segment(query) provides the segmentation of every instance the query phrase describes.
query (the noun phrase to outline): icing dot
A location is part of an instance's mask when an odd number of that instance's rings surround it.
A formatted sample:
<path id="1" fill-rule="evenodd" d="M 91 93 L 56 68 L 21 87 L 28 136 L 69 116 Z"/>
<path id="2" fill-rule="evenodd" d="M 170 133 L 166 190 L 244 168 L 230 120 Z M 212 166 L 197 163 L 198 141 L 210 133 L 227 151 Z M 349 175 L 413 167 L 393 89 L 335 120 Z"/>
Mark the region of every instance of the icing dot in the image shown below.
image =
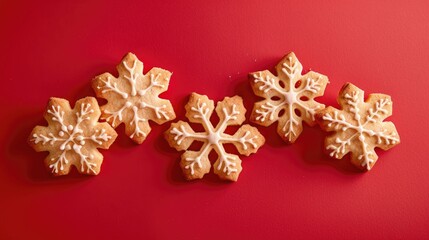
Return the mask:
<path id="1" fill-rule="evenodd" d="M 359 138 L 360 141 L 364 141 L 365 139 L 366 138 L 362 135 L 360 135 Z"/>
<path id="2" fill-rule="evenodd" d="M 73 130 L 73 126 L 71 125 L 70 125 L 66 128 L 70 131 Z"/>
<path id="3" fill-rule="evenodd" d="M 296 102 L 296 98 L 297 94 L 294 92 L 291 91 L 286 94 L 284 96 L 287 103 L 291 104 L 295 102 Z"/>
<path id="4" fill-rule="evenodd" d="M 85 145 L 85 141 L 83 140 L 81 141 L 80 142 L 81 145 Z"/>
<path id="5" fill-rule="evenodd" d="M 64 136 L 64 132 L 62 131 L 60 131 L 59 134 L 60 137 Z"/>
<path id="6" fill-rule="evenodd" d="M 132 103 L 127 101 L 125 104 L 126 107 L 130 107 L 132 104 Z"/>
<path id="7" fill-rule="evenodd" d="M 209 136 L 208 134 L 207 138 L 210 144 L 218 144 L 220 137 L 218 133 L 209 133 Z"/>
<path id="8" fill-rule="evenodd" d="M 63 131 L 67 131 L 67 127 L 66 126 L 62 126 L 61 129 Z"/>

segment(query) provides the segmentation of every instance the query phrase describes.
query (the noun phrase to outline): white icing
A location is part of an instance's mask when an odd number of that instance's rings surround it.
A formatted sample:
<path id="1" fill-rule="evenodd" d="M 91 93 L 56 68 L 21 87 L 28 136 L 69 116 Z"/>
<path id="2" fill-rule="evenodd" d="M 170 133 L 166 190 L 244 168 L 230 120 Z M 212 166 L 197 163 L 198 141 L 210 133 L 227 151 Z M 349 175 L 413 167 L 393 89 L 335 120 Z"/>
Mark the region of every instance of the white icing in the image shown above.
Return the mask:
<path id="1" fill-rule="evenodd" d="M 210 132 L 209 134 L 208 132 L 207 139 L 210 144 L 215 145 L 219 143 L 219 141 L 221 138 L 220 134 L 217 132 Z"/>
<path id="2" fill-rule="evenodd" d="M 243 149 L 246 150 L 248 149 L 248 145 L 246 144 L 250 144 L 255 150 L 257 148 L 257 144 L 253 141 L 258 138 L 256 137 L 258 136 L 253 136 L 249 138 L 248 138 L 251 133 L 250 131 L 246 131 L 244 135 L 240 138 L 238 140 L 242 145 Z"/>
<path id="3" fill-rule="evenodd" d="M 176 128 L 174 128 L 169 132 L 174 135 L 174 139 L 178 145 L 180 145 L 184 139 L 191 137 L 199 137 L 199 136 L 187 132 L 184 125 L 181 125 L 180 128 L 180 130 Z"/>
<path id="4" fill-rule="evenodd" d="M 66 151 L 63 151 L 59 157 L 57 158 L 59 159 L 51 158 L 51 162 L 54 162 L 48 166 L 51 168 L 53 172 L 58 173 L 58 169 L 62 170 L 60 171 L 64 170 L 64 166 L 68 164 L 69 160 L 66 157 Z"/>
<path id="5" fill-rule="evenodd" d="M 179 129 L 175 127 L 170 130 L 170 134 L 174 135 L 174 139 L 178 145 L 181 145 L 183 141 L 188 138 L 193 140 L 204 141 L 204 145 L 196 157 L 186 157 L 187 164 L 184 169 L 190 169 L 191 175 L 194 175 L 196 166 L 201 167 L 201 159 L 208 156 L 211 150 L 214 149 L 219 156 L 219 161 L 218 170 L 221 170 L 228 175 L 238 171 L 235 163 L 238 159 L 237 155 L 227 154 L 223 146 L 224 143 L 240 143 L 245 150 L 250 147 L 257 148 L 257 144 L 255 142 L 256 136 L 251 136 L 251 131 L 245 131 L 241 137 L 235 137 L 224 133 L 229 121 L 237 119 L 240 113 L 236 108 L 237 107 L 234 103 L 229 112 L 227 107 L 222 108 L 222 110 L 224 117 L 218 124 L 216 128 L 210 123 L 210 110 L 204 102 L 202 103 L 198 98 L 196 107 L 191 107 L 191 110 L 195 113 L 192 118 L 201 119 L 206 132 L 204 133 L 192 133 L 187 131 L 184 125 L 180 125 Z"/>
<path id="6" fill-rule="evenodd" d="M 399 141 L 395 132 L 387 133 L 385 129 L 379 131 L 375 131 L 367 128 L 367 123 L 376 123 L 376 119 L 381 118 L 381 114 L 385 114 L 389 112 L 384 108 L 392 103 L 390 100 L 386 98 L 381 99 L 376 102 L 374 107 L 370 108 L 365 116 L 365 120 L 362 124 L 362 116 L 360 115 L 359 102 L 364 97 L 359 95 L 359 92 L 354 91 L 350 94 L 345 94 L 346 103 L 349 107 L 349 111 L 353 114 L 354 119 L 357 123 L 351 123 L 347 122 L 345 116 L 334 111 L 332 116 L 328 113 L 323 116 L 323 120 L 328 121 L 327 126 L 338 131 L 344 131 L 351 130 L 356 132 L 347 139 L 340 139 L 338 136 L 335 140 L 335 144 L 331 144 L 325 147 L 328 150 L 332 150 L 330 156 L 338 158 L 346 152 L 347 148 L 356 137 L 361 144 L 363 154 L 358 156 L 358 160 L 362 160 L 362 166 L 366 166 L 367 170 L 371 170 L 371 166 L 375 161 L 375 154 L 371 148 L 370 150 L 366 138 L 377 137 L 377 144 L 382 144 L 383 142 L 388 145 L 395 144 Z"/>
<path id="7" fill-rule="evenodd" d="M 139 127 L 139 122 L 143 122 L 147 120 L 146 119 L 139 117 L 138 112 L 138 108 L 135 106 L 132 107 L 133 113 L 133 119 L 130 123 L 131 126 L 135 125 L 134 131 L 130 136 L 132 139 L 135 135 L 139 137 L 141 136 L 146 137 L 146 133 Z"/>
<path id="8" fill-rule="evenodd" d="M 159 78 L 161 74 L 159 72 L 155 77 L 154 74 L 150 74 L 150 85 L 145 89 L 139 90 L 139 92 L 138 92 L 140 96 L 144 96 L 149 90 L 156 86 L 159 87 L 163 88 L 166 86 L 164 85 L 159 83 Z M 166 78 L 167 81 L 170 79 Z"/>
<path id="9" fill-rule="evenodd" d="M 320 91 L 322 86 L 321 87 L 320 79 L 321 81 L 320 77 L 317 79 L 307 78 L 305 89 L 311 92 L 316 93 Z"/>
<path id="10" fill-rule="evenodd" d="M 300 120 L 299 118 L 295 118 L 295 115 L 293 111 L 293 107 L 292 104 L 288 104 L 288 109 L 290 118 L 288 119 L 282 129 L 285 133 L 284 135 L 286 138 L 287 136 L 290 142 L 297 134 L 295 131 L 295 127 L 293 126 L 297 126 L 300 124 Z"/>
<path id="11" fill-rule="evenodd" d="M 32 139 L 36 144 L 40 143 L 44 145 L 48 143 L 52 146 L 57 143 L 62 143 L 58 148 L 62 151 L 58 158 L 52 158 L 49 167 L 53 172 L 57 173 L 61 170 L 64 170 L 64 166 L 69 162 L 67 155 L 68 151 L 73 150 L 73 152 L 79 155 L 81 163 L 81 171 L 84 172 L 84 166 L 88 174 L 90 170 L 95 173 L 94 167 L 96 167 L 96 164 L 89 161 L 94 157 L 91 155 L 87 156 L 82 151 L 82 147 L 86 144 L 85 140 L 89 140 L 99 145 L 110 140 L 113 137 L 107 134 L 105 129 L 95 130 L 92 135 L 88 135 L 81 129 L 80 125 L 85 121 L 91 118 L 90 114 L 94 112 L 90 104 L 81 104 L 79 112 L 76 112 L 76 123 L 67 125 L 64 120 L 64 116 L 65 112 L 60 109 L 62 107 L 53 105 L 47 112 L 52 116 L 51 119 L 61 126 L 57 134 L 57 136 L 53 133 L 48 133 L 47 136 L 43 134 L 34 134 Z"/>
<path id="12" fill-rule="evenodd" d="M 277 117 L 276 114 L 282 109 L 287 110 L 289 114 L 287 115 L 288 119 L 282 129 L 286 138 L 287 136 L 290 142 L 296 135 L 295 128 L 301 124 L 302 119 L 294 114 L 294 109 L 298 106 L 304 109 L 306 116 L 315 122 L 315 112 L 322 106 L 320 105 L 312 106 L 297 97 L 309 93 L 314 94 L 320 91 L 322 87 L 321 77 L 319 76 L 316 80 L 309 77 L 305 78 L 305 86 L 297 89 L 295 87 L 295 82 L 303 78 L 301 74 L 302 66 L 297 59 L 292 65 L 292 57 L 288 57 L 288 62 L 283 62 L 281 71 L 287 76 L 287 79 L 278 80 L 268 75 L 268 73 L 264 78 L 261 72 L 253 74 L 254 82 L 256 84 L 260 84 L 257 88 L 265 93 L 272 91 L 272 97 L 279 97 L 283 101 L 270 101 L 269 99 L 255 111 L 257 115 L 255 119 L 260 122 L 264 122 L 268 119 L 271 121 Z M 287 85 L 289 89 L 282 88 L 278 83 L 278 81 L 288 81 Z"/>
<path id="13" fill-rule="evenodd" d="M 285 62 L 281 65 L 283 66 L 282 71 L 284 73 L 288 76 L 289 80 L 291 81 L 296 78 L 297 75 L 301 76 L 301 72 L 300 69 L 301 69 L 299 61 L 295 61 L 292 66 L 292 57 L 288 57 L 289 63 L 289 64 Z"/>
<path id="14" fill-rule="evenodd" d="M 193 116 L 193 117 L 197 119 L 202 119 L 203 123 L 204 126 L 210 129 L 209 130 L 209 131 L 213 131 L 213 127 L 209 120 L 210 116 L 209 115 L 209 108 L 208 108 L 206 103 L 204 101 L 202 104 L 198 98 L 197 105 L 197 107 L 191 107 L 191 110 L 197 113 Z"/>
<path id="15" fill-rule="evenodd" d="M 236 162 L 233 161 L 236 160 L 237 156 L 236 155 L 224 154 L 222 155 L 220 155 L 220 162 L 218 166 L 217 165 L 217 170 L 221 170 L 227 174 L 227 175 L 231 175 L 230 174 L 238 171 L 236 167 Z M 222 167 L 223 164 L 223 169 Z"/>
<path id="16" fill-rule="evenodd" d="M 191 175 L 194 175 L 195 173 L 195 165 L 196 163 L 199 168 L 202 168 L 202 164 L 201 163 L 202 157 L 206 156 L 211 149 L 211 148 L 210 144 L 206 144 L 203 148 L 203 149 L 198 156 L 194 158 L 190 157 L 185 158 L 186 161 L 190 163 L 184 167 L 186 168 L 184 169 L 190 169 L 191 171 Z"/>
<path id="17" fill-rule="evenodd" d="M 123 63 L 123 64 L 127 71 L 129 72 L 130 76 L 128 76 L 124 75 L 124 78 L 128 80 L 130 84 L 131 88 L 131 96 L 136 96 L 136 84 L 137 78 L 139 75 L 140 74 L 135 72 L 136 68 L 136 60 L 133 61 L 133 66 L 131 67 L 130 68 L 124 60 Z"/>
<path id="18" fill-rule="evenodd" d="M 268 74 L 264 79 L 261 74 L 260 72 L 259 75 L 255 74 L 252 76 L 255 78 L 254 81 L 256 83 L 262 83 L 262 85 L 261 85 L 257 88 L 265 93 L 269 92 L 271 90 L 276 90 L 279 88 L 275 83 L 275 79 L 270 77 Z"/>
<path id="19" fill-rule="evenodd" d="M 268 115 L 269 119 L 269 120 L 273 120 L 275 116 L 276 115 L 274 115 L 277 110 L 277 108 L 281 107 L 281 105 L 274 105 L 270 102 L 267 102 L 263 105 L 261 105 L 262 110 L 256 109 L 255 111 L 260 115 L 256 116 L 256 120 L 259 121 L 264 122 L 266 119 Z"/>
<path id="20" fill-rule="evenodd" d="M 112 91 L 117 93 L 123 97 L 124 99 L 128 98 L 128 94 L 119 89 L 116 82 L 112 84 L 110 77 L 107 77 L 107 80 L 101 80 L 104 84 L 104 86 L 97 86 L 97 89 L 102 89 L 102 93 L 104 93 Z"/>
<path id="21" fill-rule="evenodd" d="M 95 175 L 96 172 L 94 168 L 95 167 L 97 166 L 96 163 L 91 162 L 91 160 L 95 157 L 92 155 L 86 155 L 81 151 L 82 147 L 81 145 L 75 144 L 73 146 L 73 151 L 74 149 L 75 153 L 79 155 L 80 159 L 81 168 L 81 172 L 84 172 L 86 167 L 86 172 L 89 173 L 90 173 L 91 170 Z"/>
<path id="22" fill-rule="evenodd" d="M 109 115 L 106 119 L 107 121 L 111 121 L 112 126 L 115 127 L 116 125 L 117 120 L 119 123 L 122 122 L 123 118 L 123 111 L 128 108 L 132 106 L 132 103 L 128 101 L 127 101 L 120 109 L 116 111 L 112 111 L 106 110 L 104 112 Z M 110 120 L 111 119 L 113 120 Z"/>
<path id="23" fill-rule="evenodd" d="M 158 119 L 165 118 L 163 119 L 169 120 L 170 119 L 168 115 L 168 112 L 164 110 L 168 108 L 167 107 L 166 105 L 156 106 L 143 102 L 140 102 L 140 108 L 149 108 L 155 111 L 156 116 Z"/>
<path id="24" fill-rule="evenodd" d="M 292 91 L 288 91 L 288 92 L 284 94 L 285 103 L 291 105 L 296 102 L 297 102 L 297 98 L 296 98 L 298 94 L 296 92 Z"/>

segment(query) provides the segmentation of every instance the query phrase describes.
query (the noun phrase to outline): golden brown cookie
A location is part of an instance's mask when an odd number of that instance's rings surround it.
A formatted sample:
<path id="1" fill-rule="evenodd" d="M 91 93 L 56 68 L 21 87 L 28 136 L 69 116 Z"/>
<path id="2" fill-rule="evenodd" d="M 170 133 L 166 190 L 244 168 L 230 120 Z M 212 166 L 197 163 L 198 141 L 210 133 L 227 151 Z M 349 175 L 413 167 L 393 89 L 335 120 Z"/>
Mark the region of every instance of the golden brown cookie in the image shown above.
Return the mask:
<path id="1" fill-rule="evenodd" d="M 213 150 L 217 153 L 218 157 L 214 165 L 214 171 L 220 178 L 236 182 L 242 169 L 240 158 L 236 155 L 227 153 L 223 145 L 231 143 L 238 149 L 239 153 L 247 156 L 255 152 L 264 144 L 265 140 L 256 128 L 246 124 L 240 127 L 234 135 L 230 135 L 224 132 L 228 126 L 235 125 L 240 125 L 244 122 L 246 109 L 244 108 L 242 98 L 237 95 L 231 98 L 227 97 L 222 101 L 218 102 L 216 108 L 216 112 L 220 120 L 216 127 L 212 125 L 210 118 L 214 109 L 214 102 L 204 95 L 192 93 L 186 107 L 186 116 L 190 122 L 202 124 L 204 128 L 205 132 L 195 132 L 187 122 L 180 121 L 172 124 L 170 128 L 165 133 L 166 139 L 170 145 L 179 151 L 186 150 L 181 159 L 180 165 L 184 173 L 185 177 L 189 180 L 202 178 L 205 174 L 209 172 L 211 165 L 209 159 L 209 154 Z M 204 143 L 200 151 L 193 151 L 187 150 L 194 141 L 199 141 Z"/>
<path id="2" fill-rule="evenodd" d="M 115 77 L 109 73 L 105 73 L 94 78 L 92 85 L 97 97 L 107 99 L 107 104 L 101 106 L 102 114 L 101 119 L 105 120 L 115 128 L 123 122 L 125 125 L 125 133 L 136 142 L 140 144 L 145 140 L 151 129 L 148 120 L 154 121 L 158 124 L 162 124 L 175 118 L 175 114 L 170 101 L 158 97 L 158 95 L 166 91 L 172 74 L 168 71 L 160 68 L 152 68 L 145 76 L 143 73 L 143 64 L 133 53 L 129 53 L 124 56 L 121 62 L 117 67 L 119 76 Z"/>
<path id="3" fill-rule="evenodd" d="M 108 123 L 98 123 L 100 115 L 100 110 L 96 99 L 92 97 L 87 97 L 77 101 L 75 106 L 72 110 L 67 100 L 59 98 L 51 98 L 48 104 L 44 117 L 48 123 L 48 126 L 36 126 L 30 135 L 28 142 L 37 152 L 44 151 L 48 151 L 49 153 L 45 160 L 45 165 L 52 170 L 53 175 L 65 175 L 69 173 L 71 165 L 76 166 L 79 172 L 84 174 L 95 175 L 99 174 L 103 158 L 97 148 L 108 149 L 117 137 L 115 130 Z"/>
<path id="4" fill-rule="evenodd" d="M 370 94 L 365 102 L 364 99 L 364 91 L 350 83 L 344 85 L 339 94 L 338 99 L 341 109 L 337 109 L 329 107 L 317 113 L 317 119 L 322 129 L 333 133 L 325 139 L 325 147 L 331 157 L 340 159 L 349 152 L 351 153 L 351 160 L 353 164 L 362 169 L 370 170 L 379 158 L 374 149 L 376 147 L 387 150 L 400 143 L 400 139 L 394 124 L 391 122 L 383 122 L 383 120 L 392 115 L 392 102 L 390 96 L 383 94 Z"/>
<path id="5" fill-rule="evenodd" d="M 249 77 L 253 91 L 257 96 L 265 98 L 255 104 L 250 119 L 253 122 L 263 126 L 269 126 L 278 120 L 277 131 L 284 141 L 288 143 L 294 143 L 297 139 L 303 130 L 302 121 L 305 121 L 308 125 L 313 126 L 316 124 L 315 119 L 315 113 L 326 106 L 315 101 L 314 98 L 323 95 L 326 86 L 329 81 L 327 77 L 316 72 L 311 71 L 302 76 L 302 66 L 292 51 L 284 57 L 276 66 L 277 76 L 273 75 L 270 71 L 267 70 L 250 73 Z"/>

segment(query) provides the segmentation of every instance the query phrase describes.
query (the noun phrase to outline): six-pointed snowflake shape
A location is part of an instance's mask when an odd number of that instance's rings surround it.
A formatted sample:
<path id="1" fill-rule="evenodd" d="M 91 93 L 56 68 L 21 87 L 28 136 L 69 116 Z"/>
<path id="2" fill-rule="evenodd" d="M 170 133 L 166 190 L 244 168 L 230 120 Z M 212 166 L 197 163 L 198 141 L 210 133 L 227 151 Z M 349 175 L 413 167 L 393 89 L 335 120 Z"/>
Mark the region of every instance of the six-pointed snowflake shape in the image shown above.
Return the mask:
<path id="1" fill-rule="evenodd" d="M 341 111 L 332 107 L 328 107 L 317 114 L 317 118 L 322 129 L 326 131 L 334 131 L 334 133 L 325 139 L 325 146 L 331 157 L 339 159 L 351 151 L 351 160 L 354 165 L 367 170 L 371 169 L 377 161 L 378 157 L 374 150 L 375 146 L 385 150 L 387 150 L 400 143 L 400 139 L 393 122 L 383 122 L 383 120 L 392 115 L 392 102 L 390 96 L 383 94 L 370 94 L 367 100 L 364 102 L 364 91 L 350 83 L 346 83 L 339 93 L 338 102 L 342 108 Z"/>
<path id="2" fill-rule="evenodd" d="M 50 153 L 45 160 L 46 167 L 49 167 L 54 175 L 65 175 L 69 173 L 71 165 L 76 166 L 79 172 L 84 174 L 97 175 L 100 171 L 103 157 L 97 148 L 107 149 L 113 143 L 117 136 L 115 131 L 108 123 L 97 123 L 101 113 L 96 98 L 88 97 L 77 101 L 74 109 L 71 109 L 68 100 L 57 98 L 51 98 L 48 104 L 47 110 L 44 117 L 48 123 L 48 127 L 42 126 L 36 126 L 33 130 L 29 138 L 29 144 L 37 151 L 49 151 Z"/>
<path id="3" fill-rule="evenodd" d="M 329 79 L 321 74 L 311 71 L 301 76 L 302 66 L 292 51 L 284 57 L 276 66 L 277 76 L 275 76 L 268 70 L 250 73 L 249 77 L 253 91 L 258 96 L 266 99 L 255 103 L 251 117 L 251 121 L 264 126 L 268 126 L 278 120 L 277 132 L 285 142 L 294 143 L 301 133 L 303 128 L 302 121 L 305 121 L 308 125 L 313 126 L 316 124 L 315 119 L 315 114 L 318 110 L 322 109 L 326 106 L 319 103 L 314 100 L 315 97 L 322 96 Z"/>
<path id="4" fill-rule="evenodd" d="M 152 68 L 145 76 L 143 73 L 143 64 L 133 53 L 128 53 L 117 67 L 117 69 L 120 77 L 116 78 L 109 73 L 105 73 L 96 77 L 93 81 L 92 86 L 98 97 L 107 99 L 108 103 L 101 107 L 102 113 L 101 119 L 105 119 L 109 123 L 115 128 L 122 123 L 125 123 L 125 128 L 126 134 L 136 142 L 140 144 L 144 141 L 151 129 L 148 120 L 152 120 L 159 124 L 162 124 L 175 118 L 175 113 L 169 100 L 161 99 L 157 96 L 168 89 L 171 72 L 160 68 Z"/>
<path id="5" fill-rule="evenodd" d="M 257 129 L 249 125 L 242 125 L 234 135 L 229 135 L 224 132 L 228 125 L 241 125 L 245 119 L 245 110 L 241 97 L 235 96 L 231 98 L 226 97 L 225 99 L 217 104 L 216 112 L 220 120 L 215 128 L 210 121 L 214 108 L 214 102 L 205 96 L 193 93 L 186 107 L 186 116 L 190 122 L 202 124 L 206 132 L 194 132 L 188 123 L 181 121 L 172 124 L 168 131 L 165 134 L 166 138 L 170 145 L 179 151 L 183 150 L 187 150 L 194 141 L 199 141 L 204 143 L 199 151 L 186 151 L 182 156 L 180 165 L 187 179 L 194 179 L 201 178 L 210 171 L 209 153 L 214 149 L 218 156 L 217 160 L 214 164 L 214 171 L 220 178 L 229 180 L 236 181 L 242 169 L 240 158 L 236 155 L 227 153 L 224 148 L 223 144 L 231 143 L 238 149 L 239 153 L 247 156 L 257 151 L 260 146 L 266 141 Z"/>

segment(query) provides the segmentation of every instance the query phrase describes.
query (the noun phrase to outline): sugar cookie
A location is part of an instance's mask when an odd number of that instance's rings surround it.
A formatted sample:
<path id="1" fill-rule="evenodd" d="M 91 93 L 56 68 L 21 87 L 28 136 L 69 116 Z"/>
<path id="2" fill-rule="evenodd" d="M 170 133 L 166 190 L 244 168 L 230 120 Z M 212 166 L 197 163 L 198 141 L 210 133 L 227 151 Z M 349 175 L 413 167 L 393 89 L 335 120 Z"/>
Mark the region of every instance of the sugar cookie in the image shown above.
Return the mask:
<path id="1" fill-rule="evenodd" d="M 202 124 L 205 130 L 204 132 L 195 132 L 187 122 L 180 121 L 172 124 L 170 128 L 165 133 L 165 137 L 170 145 L 179 151 L 186 150 L 182 156 L 180 164 L 185 176 L 188 180 L 201 178 L 210 171 L 211 165 L 209 159 L 209 154 L 213 150 L 217 153 L 218 157 L 214 165 L 214 171 L 220 178 L 236 182 L 242 169 L 240 158 L 236 155 L 227 153 L 223 145 L 231 143 L 238 149 L 239 153 L 247 156 L 255 152 L 264 144 L 265 140 L 256 128 L 246 124 L 240 127 L 234 135 L 230 135 L 224 132 L 228 126 L 235 125 L 241 125 L 245 119 L 245 110 L 241 97 L 235 96 L 231 98 L 227 97 L 222 101 L 218 102 L 217 106 L 215 110 L 220 119 L 219 123 L 215 126 L 211 123 L 210 118 L 214 109 L 214 102 L 204 95 L 192 93 L 186 107 L 186 116 L 190 122 Z M 194 141 L 199 141 L 204 143 L 199 151 L 193 151 L 187 150 Z"/>
<path id="2" fill-rule="evenodd" d="M 329 81 L 327 77 L 316 72 L 311 71 L 302 76 L 302 66 L 292 51 L 284 57 L 276 66 L 277 76 L 274 76 L 271 72 L 267 70 L 250 73 L 249 77 L 253 91 L 257 96 L 265 98 L 255 104 L 250 119 L 253 122 L 263 126 L 269 126 L 278 120 L 277 131 L 284 141 L 288 143 L 294 143 L 297 139 L 303 130 L 302 121 L 305 121 L 308 125 L 313 126 L 316 124 L 314 115 L 318 111 L 326 106 L 315 101 L 314 98 L 323 95 L 326 86 Z"/>
<path id="3" fill-rule="evenodd" d="M 75 106 L 72 110 L 67 100 L 59 98 L 51 98 L 48 104 L 47 110 L 44 116 L 49 126 L 36 126 L 29 137 L 29 143 L 37 152 L 44 151 L 48 151 L 49 153 L 45 160 L 45 165 L 52 170 L 53 175 L 65 175 L 69 173 L 71 165 L 76 166 L 79 172 L 84 174 L 95 175 L 99 174 L 103 158 L 97 148 L 108 149 L 117 137 L 115 130 L 108 123 L 99 123 L 100 111 L 98 104 L 95 98 L 91 97 L 87 97 L 77 101 Z"/>
<path id="4" fill-rule="evenodd" d="M 325 147 L 331 157 L 340 159 L 350 151 L 352 163 L 360 168 L 369 170 L 373 167 L 379 157 L 374 150 L 375 146 L 387 151 L 388 150 L 401 142 L 394 124 L 391 122 L 383 122 L 383 120 L 392 115 L 392 102 L 390 96 L 383 94 L 370 94 L 366 101 L 364 101 L 364 91 L 350 83 L 344 85 L 339 94 L 338 99 L 341 109 L 337 109 L 329 107 L 317 113 L 317 119 L 322 129 L 333 133 L 325 139 Z"/>
<path id="5" fill-rule="evenodd" d="M 107 99 L 107 104 L 101 106 L 102 115 L 101 119 L 105 120 L 115 128 L 123 122 L 125 125 L 125 131 L 127 135 L 137 143 L 141 144 L 145 140 L 151 129 L 148 120 L 154 121 L 158 124 L 162 124 L 175 118 L 175 114 L 170 101 L 158 97 L 158 95 L 164 92 L 168 89 L 169 81 L 172 74 L 168 71 L 160 68 L 152 68 L 145 76 L 143 73 L 143 64 L 133 53 L 128 53 L 117 67 L 119 73 L 119 77 L 115 77 L 109 73 L 102 74 L 94 78 L 92 85 L 97 97 Z"/>

